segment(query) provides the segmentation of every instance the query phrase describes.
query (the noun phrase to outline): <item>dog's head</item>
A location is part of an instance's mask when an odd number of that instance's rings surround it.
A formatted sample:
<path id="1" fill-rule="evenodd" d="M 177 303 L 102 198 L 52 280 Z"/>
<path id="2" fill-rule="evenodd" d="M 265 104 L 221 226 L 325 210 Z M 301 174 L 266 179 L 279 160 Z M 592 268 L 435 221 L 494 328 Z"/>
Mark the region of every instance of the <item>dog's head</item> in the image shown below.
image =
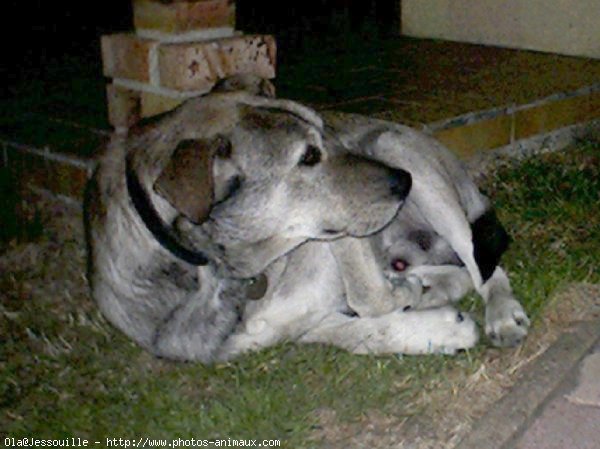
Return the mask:
<path id="1" fill-rule="evenodd" d="M 410 189 L 411 179 L 409 174 L 351 154 L 345 150 L 335 137 L 325 132 L 320 117 L 312 110 L 294 102 L 267 98 L 237 92 L 214 94 L 190 101 L 141 137 L 133 159 L 136 173 L 141 173 L 152 203 L 165 223 L 170 223 L 185 245 L 203 252 L 233 276 L 250 277 L 262 271 L 273 261 L 308 239 L 329 239 L 347 235 L 362 236 L 375 232 L 392 220 Z"/>

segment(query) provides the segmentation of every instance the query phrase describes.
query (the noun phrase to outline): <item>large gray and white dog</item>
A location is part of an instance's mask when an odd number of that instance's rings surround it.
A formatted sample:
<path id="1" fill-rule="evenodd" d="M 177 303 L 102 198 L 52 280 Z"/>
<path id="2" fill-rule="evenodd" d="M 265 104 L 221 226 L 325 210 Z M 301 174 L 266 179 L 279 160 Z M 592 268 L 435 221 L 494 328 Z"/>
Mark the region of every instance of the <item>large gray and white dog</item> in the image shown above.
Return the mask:
<path id="1" fill-rule="evenodd" d="M 525 336 L 529 322 L 519 302 L 513 297 L 507 277 L 497 264 L 508 240 L 487 202 L 453 156 L 436 141 L 407 127 L 363 117 L 330 113 L 320 114 L 298 103 L 256 95 L 273 91 L 265 83 L 244 86 L 248 91 L 231 91 L 231 86 L 190 101 L 155 122 L 144 125 L 127 136 L 114 136 L 102 155 L 89 188 L 87 212 L 93 294 L 105 316 L 118 328 L 156 356 L 209 363 L 287 340 L 332 344 L 357 353 L 449 353 L 474 346 L 479 336 L 473 319 L 447 305 L 475 287 L 486 302 L 486 332 L 496 345 L 515 345 Z"/>

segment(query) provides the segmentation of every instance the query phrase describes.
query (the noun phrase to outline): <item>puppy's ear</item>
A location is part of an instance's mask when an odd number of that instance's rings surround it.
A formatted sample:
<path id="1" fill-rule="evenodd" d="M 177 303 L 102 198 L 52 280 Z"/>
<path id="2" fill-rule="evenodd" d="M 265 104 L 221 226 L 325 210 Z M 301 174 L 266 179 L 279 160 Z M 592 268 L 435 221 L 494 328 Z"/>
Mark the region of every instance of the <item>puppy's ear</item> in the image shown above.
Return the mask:
<path id="1" fill-rule="evenodd" d="M 204 222 L 210 213 L 214 200 L 213 159 L 215 154 L 224 143 L 221 136 L 211 139 L 182 140 L 173 152 L 171 159 L 154 184 L 154 190 L 191 221 L 197 224 Z"/>
<path id="2" fill-rule="evenodd" d="M 275 86 L 267 79 L 251 74 L 238 74 L 230 77 L 219 80 L 212 89 L 212 92 L 222 92 L 245 91 L 251 94 L 271 98 L 275 98 Z"/>

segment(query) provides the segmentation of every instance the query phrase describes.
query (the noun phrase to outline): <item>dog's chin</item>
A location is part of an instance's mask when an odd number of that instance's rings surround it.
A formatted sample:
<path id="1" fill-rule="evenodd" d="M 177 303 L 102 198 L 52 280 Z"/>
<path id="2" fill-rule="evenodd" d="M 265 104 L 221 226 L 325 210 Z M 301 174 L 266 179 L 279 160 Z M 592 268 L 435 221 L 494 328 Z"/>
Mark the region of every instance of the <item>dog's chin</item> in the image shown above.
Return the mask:
<path id="1" fill-rule="evenodd" d="M 229 278 L 242 279 L 246 279 L 255 277 L 264 272 L 269 266 L 273 262 L 278 259 L 281 255 L 262 254 L 252 251 L 244 251 L 240 253 L 228 251 L 223 254 L 215 261 L 219 267 L 222 274 Z"/>
<path id="2" fill-rule="evenodd" d="M 290 252 L 309 239 L 305 237 L 298 237 L 290 238 L 277 236 L 251 243 L 240 243 L 226 247 L 221 247 L 221 251 L 218 257 L 218 262 L 226 271 L 228 276 L 234 278 L 252 278 L 264 272 L 273 263 L 283 257 L 287 256 Z"/>
<path id="3" fill-rule="evenodd" d="M 248 279 L 253 278 L 257 276 L 265 271 L 268 265 L 264 266 L 254 266 L 252 267 L 236 265 L 224 265 L 224 270 L 227 277 L 235 279 Z"/>

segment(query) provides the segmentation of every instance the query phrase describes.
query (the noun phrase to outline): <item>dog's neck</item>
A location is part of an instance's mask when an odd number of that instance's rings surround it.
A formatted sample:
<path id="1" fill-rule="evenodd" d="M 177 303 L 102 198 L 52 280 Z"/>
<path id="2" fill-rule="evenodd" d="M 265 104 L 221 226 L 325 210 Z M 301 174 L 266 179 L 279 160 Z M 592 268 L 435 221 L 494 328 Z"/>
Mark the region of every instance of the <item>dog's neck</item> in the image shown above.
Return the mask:
<path id="1" fill-rule="evenodd" d="M 134 207 L 140 218 L 148 230 L 160 244 L 161 246 L 174 256 L 187 263 L 194 266 L 201 266 L 208 265 L 210 261 L 206 254 L 202 252 L 189 249 L 182 244 L 173 232 L 171 227 L 167 226 L 156 211 L 146 191 L 131 168 L 128 159 L 126 167 L 126 181 L 128 193 Z M 253 300 L 261 299 L 265 294 L 269 286 L 269 282 L 267 277 L 263 272 L 255 277 L 244 280 L 246 298 Z"/>
<path id="2" fill-rule="evenodd" d="M 156 211 L 151 201 L 147 192 L 141 184 L 130 165 L 128 158 L 126 168 L 126 180 L 128 193 L 134 207 L 140 218 L 146 227 L 163 248 L 179 259 L 189 264 L 196 266 L 208 265 L 209 261 L 208 257 L 202 252 L 193 250 L 186 247 L 181 243 L 173 231 L 171 227 L 167 226 Z"/>

